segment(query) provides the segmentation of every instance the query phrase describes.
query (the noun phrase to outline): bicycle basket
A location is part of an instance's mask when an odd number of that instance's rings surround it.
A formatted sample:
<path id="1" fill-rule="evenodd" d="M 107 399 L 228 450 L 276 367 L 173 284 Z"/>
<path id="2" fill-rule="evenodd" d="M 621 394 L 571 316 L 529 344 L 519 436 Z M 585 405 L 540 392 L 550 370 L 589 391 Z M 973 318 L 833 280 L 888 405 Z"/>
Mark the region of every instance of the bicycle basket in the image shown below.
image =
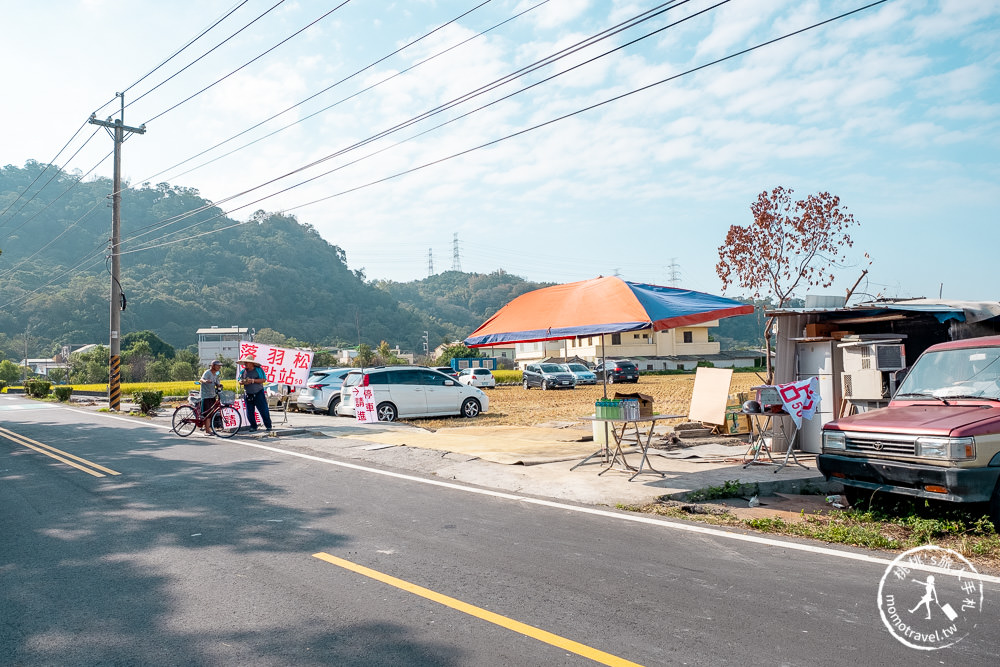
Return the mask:
<path id="1" fill-rule="evenodd" d="M 196 405 L 200 404 L 200 391 L 196 390 L 189 390 L 188 395 L 188 403 L 192 405 Z"/>
<path id="2" fill-rule="evenodd" d="M 220 402 L 224 405 L 231 405 L 235 402 L 236 394 L 234 391 L 224 390 L 220 392 Z"/>

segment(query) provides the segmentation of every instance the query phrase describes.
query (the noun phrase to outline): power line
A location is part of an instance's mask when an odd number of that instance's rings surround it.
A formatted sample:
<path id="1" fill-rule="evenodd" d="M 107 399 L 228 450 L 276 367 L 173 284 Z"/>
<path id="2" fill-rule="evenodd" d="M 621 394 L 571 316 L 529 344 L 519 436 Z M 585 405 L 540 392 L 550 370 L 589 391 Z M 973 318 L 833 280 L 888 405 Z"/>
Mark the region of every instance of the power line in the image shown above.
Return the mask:
<path id="1" fill-rule="evenodd" d="M 150 123 L 155 120 L 172 111 L 218 84 L 232 76 L 284 44 L 350 2 L 352 0 L 344 0 L 340 4 L 322 15 L 299 30 L 239 67 L 208 85 L 174 105 L 147 120 L 144 125 Z"/>
<path id="2" fill-rule="evenodd" d="M 19 225 L 9 230 L 5 238 L 9 238 L 14 232 L 20 229 L 40 215 L 50 207 L 57 201 L 70 192 L 87 176 L 94 171 L 106 160 L 113 155 L 113 150 L 103 157 L 96 163 L 85 173 L 76 178 L 71 185 L 47 204 L 41 209 L 25 220 Z M 63 173 L 60 169 L 59 173 Z M 25 205 L 31 201 L 30 199 Z"/>
<path id="3" fill-rule="evenodd" d="M 317 160 L 258 185 L 225 198 L 216 203 L 225 203 L 373 142 L 482 94 L 568 56 L 585 47 L 596 43 L 635 26 L 669 10 L 685 4 L 691 0 L 671 0 L 565 48 L 518 70 L 405 121 Z M 684 21 L 731 1 L 723 0 L 717 4 L 673 24 L 666 26 L 570 68 L 415 135 L 363 157 L 254 201 L 249 204 L 232 209 L 228 212 L 240 210 L 354 164 L 454 122 L 566 73 Z M 208 208 L 207 204 L 188 214 L 181 214 L 144 229 L 143 233 L 131 236 L 126 240 L 133 240 L 176 223 Z M 185 230 L 178 230 L 170 233 L 179 233 Z"/>
<path id="4" fill-rule="evenodd" d="M 887 0 L 876 1 L 803 28 L 689 69 L 674 75 L 609 98 L 569 113 L 551 119 L 484 143 L 414 167 L 292 207 L 286 208 L 282 212 L 292 211 L 363 189 L 430 167 L 548 126 L 566 119 L 592 110 L 689 75 L 699 71 L 776 43 L 887 2 Z M 234 227 L 244 223 L 235 223 L 204 233 L 179 239 L 152 244 L 123 252 L 124 255 L 188 240 Z M 301 183 L 226 212 L 214 217 L 220 217 L 258 203 L 302 184 Z M 290 173 L 296 173 L 321 162 L 321 160 Z M 703 13 L 725 3 L 719 3 L 699 13 Z M 261 187 L 280 179 L 274 179 L 254 189 Z M 571 71 L 580 65 L 565 70 Z M 654 32 L 661 32 L 662 28 Z"/>
<path id="5" fill-rule="evenodd" d="M 105 201 L 99 200 L 93 207 L 68 226 L 59 234 L 53 238 L 47 243 L 30 255 L 24 258 L 15 265 L 0 274 L 0 279 L 12 273 L 18 268 L 53 244 L 61 238 L 78 224 L 88 217 L 101 206 Z"/>
<path id="6" fill-rule="evenodd" d="M 759 44 L 660 80 L 607 99 L 577 110 L 476 146 L 361 185 L 353 187 L 331 195 L 296 206 L 284 209 L 285 212 L 298 209 L 376 185 L 427 168 L 528 133 L 645 91 L 726 61 L 781 41 L 859 12 L 884 3 L 889 0 L 878 0 L 862 7 Z"/>
<path id="7" fill-rule="evenodd" d="M 190 40 L 158 65 L 125 89 L 124 93 L 131 89 L 139 83 L 147 78 L 193 44 L 202 37 L 241 7 L 246 4 L 249 0 L 242 0 L 230 10 L 195 37 Z M 84 121 L 59 152 L 47 163 L 45 167 L 21 193 L 0 214 L 0 218 L 24 196 L 37 181 L 49 168 L 89 122 L 89 121 Z M 68 165 L 82 149 L 93 137 L 97 131 L 96 129 L 83 145 L 66 162 L 58 171 L 64 171 Z M 101 110 L 109 104 L 117 99 L 118 94 L 93 112 L 92 116 L 96 116 Z M 56 177 L 54 176 L 36 192 L 36 196 Z M 25 205 L 31 201 L 30 199 Z M 20 211 L 20 208 L 15 214 Z"/>
<path id="8" fill-rule="evenodd" d="M 295 109 L 392 57 L 466 16 L 493 0 L 485 1 L 390 53 L 310 96 L 232 136 L 192 156 L 143 179 L 142 182 L 148 181 L 201 156 Z M 308 120 L 411 70 L 489 32 L 550 1 L 543 0 L 538 3 L 490 28 L 460 42 L 382 80 L 334 103 L 226 153 L 178 174 L 174 178 L 188 174 L 200 168 L 248 147 Z"/>
<path id="9" fill-rule="evenodd" d="M 86 120 L 74 133 L 62 148 L 57 153 L 36 176 L 28 186 L 1 212 L 0 213 L 0 218 L 2 218 L 4 214 L 20 200 L 31 188 L 38 180 L 58 158 L 62 153 L 83 129 L 88 124 Z M 87 141 L 88 141 L 94 137 L 93 133 Z M 67 163 L 63 165 L 63 170 L 69 162 L 68 160 Z M 46 186 L 44 186 L 37 191 L 39 192 Z M 72 156 L 75 157 L 79 150 Z M 0 222 L 1 227 L 4 223 Z M 19 212 L 22 209 L 18 209 Z M 85 146 L 87 142 L 84 143 Z M 70 160 L 72 160 L 71 156 Z M 51 178 L 49 182 L 51 182 Z"/>
<path id="10" fill-rule="evenodd" d="M 91 260 L 91 266 L 104 258 L 102 254 L 107 246 L 102 242 L 98 247 L 88 253 L 76 264 L 53 277 L 47 282 L 33 290 L 10 301 L 0 306 L 0 311 L 27 299 L 26 303 L 34 299 L 28 299 L 32 295 L 37 294 L 41 291 L 82 266 L 86 262 Z"/>
<path id="11" fill-rule="evenodd" d="M 143 98 L 185 71 L 192 66 L 234 38 L 259 20 L 285 2 L 285 0 L 279 0 L 278 2 L 260 14 L 252 20 L 207 51 L 193 61 L 170 76 L 166 79 L 137 97 L 128 104 L 130 105 L 135 103 Z M 195 94 L 196 95 L 207 90 L 207 88 Z M 162 115 L 167 112 L 164 112 L 159 115 Z M 151 122 L 151 118 L 147 123 Z M 229 75 L 223 78 L 223 79 L 228 77 Z M 166 110 L 168 111 L 172 109 L 173 108 Z M 188 100 L 184 100 L 185 103 Z"/>
<path id="12" fill-rule="evenodd" d="M 225 13 L 218 19 L 174 52 L 159 64 L 122 91 L 122 94 L 127 93 L 134 87 L 150 76 L 200 39 L 234 13 L 250 0 L 242 0 Z M 184 70 L 181 70 L 160 84 L 162 85 Z M 239 33 L 235 33 L 225 41 L 227 41 Z M 144 95 L 156 89 L 154 88 L 143 94 Z M 270 9 L 276 7 L 282 3 L 280 2 Z M 136 98 L 133 102 L 137 100 L 141 98 Z M 269 9 L 265 14 L 271 10 Z"/>

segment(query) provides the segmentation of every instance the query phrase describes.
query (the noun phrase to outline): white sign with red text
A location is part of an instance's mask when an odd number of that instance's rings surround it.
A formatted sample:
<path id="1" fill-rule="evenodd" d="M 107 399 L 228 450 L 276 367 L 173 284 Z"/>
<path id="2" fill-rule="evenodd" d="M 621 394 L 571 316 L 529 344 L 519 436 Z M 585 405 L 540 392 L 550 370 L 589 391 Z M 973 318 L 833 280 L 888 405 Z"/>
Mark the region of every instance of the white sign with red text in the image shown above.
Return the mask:
<path id="1" fill-rule="evenodd" d="M 268 382 L 297 387 L 306 385 L 314 354 L 311 350 L 291 349 L 251 342 L 241 341 L 239 348 L 239 358 L 253 357 L 263 369 Z"/>
<path id="2" fill-rule="evenodd" d="M 803 419 L 811 420 L 817 409 L 820 402 L 819 380 L 816 376 L 805 380 L 779 385 L 777 387 L 783 403 L 783 408 L 792 418 L 797 428 L 801 428 Z"/>
<path id="3" fill-rule="evenodd" d="M 360 423 L 372 423 L 378 421 L 374 403 L 374 393 L 370 386 L 352 386 L 352 399 L 355 413 L 356 421 Z"/>

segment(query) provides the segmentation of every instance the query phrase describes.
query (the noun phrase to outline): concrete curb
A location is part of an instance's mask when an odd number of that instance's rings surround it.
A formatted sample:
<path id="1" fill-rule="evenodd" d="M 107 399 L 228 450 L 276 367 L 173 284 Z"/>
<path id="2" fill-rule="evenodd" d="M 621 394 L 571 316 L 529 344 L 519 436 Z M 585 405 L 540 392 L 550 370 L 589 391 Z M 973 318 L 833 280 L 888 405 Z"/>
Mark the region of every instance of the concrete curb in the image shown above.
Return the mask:
<path id="1" fill-rule="evenodd" d="M 740 496 L 769 496 L 779 493 L 802 495 L 828 495 L 841 492 L 844 486 L 839 482 L 827 481 L 821 474 L 814 477 L 794 479 L 777 479 L 772 481 L 752 482 L 740 482 Z M 664 495 L 662 498 L 667 500 L 688 501 L 693 495 L 696 500 L 705 492 L 718 487 L 706 487 L 685 492 Z"/>

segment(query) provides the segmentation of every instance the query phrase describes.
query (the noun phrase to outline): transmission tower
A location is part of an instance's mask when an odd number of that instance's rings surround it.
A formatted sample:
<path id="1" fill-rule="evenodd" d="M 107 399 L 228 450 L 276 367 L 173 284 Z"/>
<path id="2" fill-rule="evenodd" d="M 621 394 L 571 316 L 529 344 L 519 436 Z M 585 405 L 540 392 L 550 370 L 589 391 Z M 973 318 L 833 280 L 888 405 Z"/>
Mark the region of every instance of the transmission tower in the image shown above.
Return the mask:
<path id="1" fill-rule="evenodd" d="M 434 274 L 433 263 L 432 248 L 428 248 L 428 277 L 430 277 Z"/>
<path id="2" fill-rule="evenodd" d="M 456 231 L 453 236 L 453 258 L 452 271 L 461 271 L 461 265 L 459 245 L 458 234 Z"/>
<path id="3" fill-rule="evenodd" d="M 668 266 L 664 267 L 667 271 L 667 279 L 670 286 L 676 287 L 680 277 L 680 270 L 675 258 L 671 258 L 671 262 Z"/>

